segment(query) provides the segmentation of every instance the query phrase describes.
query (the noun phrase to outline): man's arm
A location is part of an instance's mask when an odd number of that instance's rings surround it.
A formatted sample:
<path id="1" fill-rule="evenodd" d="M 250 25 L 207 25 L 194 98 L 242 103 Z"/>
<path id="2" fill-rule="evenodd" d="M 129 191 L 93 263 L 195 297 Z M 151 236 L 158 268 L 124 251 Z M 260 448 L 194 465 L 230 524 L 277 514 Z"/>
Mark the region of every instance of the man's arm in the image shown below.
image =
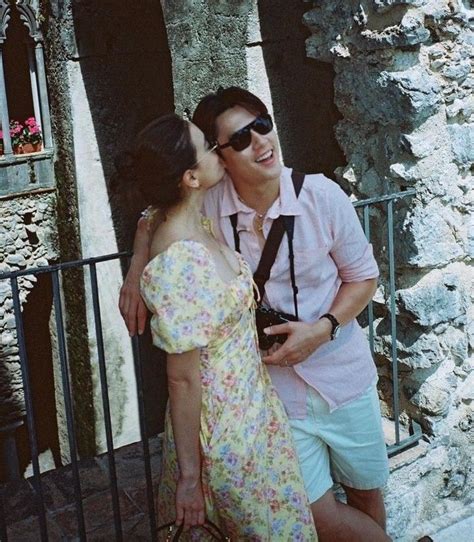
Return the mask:
<path id="1" fill-rule="evenodd" d="M 130 335 L 131 337 L 137 333 L 141 335 L 144 331 L 147 315 L 147 310 L 140 294 L 140 278 L 144 268 L 149 261 L 151 236 L 149 231 L 148 220 L 143 216 L 138 222 L 134 239 L 133 254 L 129 268 L 123 284 L 120 290 L 119 303 L 119 308 Z"/>
<path id="2" fill-rule="evenodd" d="M 286 365 L 290 366 L 303 361 L 320 346 L 330 340 L 332 326 L 328 319 L 324 318 L 314 323 L 294 322 L 269 327 L 264 331 L 271 335 L 283 333 L 288 334 L 288 338 L 280 348 L 270 355 L 262 358 L 265 363 L 273 365 Z M 377 288 L 377 278 L 356 282 L 342 283 L 331 307 L 328 312 L 334 315 L 341 325 L 346 324 L 358 316 L 364 309 L 372 298 Z"/>
<path id="3" fill-rule="evenodd" d="M 199 435 L 200 428 L 201 404 L 200 352 L 198 348 L 181 354 L 167 354 L 167 372 L 171 419 L 179 468 L 179 475 L 176 491 L 176 525 L 184 524 L 185 530 L 195 525 L 203 525 L 205 518 L 205 507 L 201 481 L 201 457 Z"/>

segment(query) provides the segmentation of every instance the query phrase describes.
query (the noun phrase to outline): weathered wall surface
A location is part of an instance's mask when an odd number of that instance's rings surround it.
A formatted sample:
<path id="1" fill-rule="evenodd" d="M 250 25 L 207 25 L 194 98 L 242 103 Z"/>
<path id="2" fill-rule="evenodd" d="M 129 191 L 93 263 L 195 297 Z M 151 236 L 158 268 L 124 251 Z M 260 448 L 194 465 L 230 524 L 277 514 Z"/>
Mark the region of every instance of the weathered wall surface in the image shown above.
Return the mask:
<path id="1" fill-rule="evenodd" d="M 335 171 L 339 181 L 361 197 L 380 195 L 414 187 L 418 194 L 395 218 L 397 269 L 398 350 L 401 363 L 401 402 L 404 415 L 417 420 L 431 437 L 431 443 L 424 457 L 392 479 L 388 488 L 391 531 L 399 536 L 412 532 L 420 521 L 436 517 L 473 500 L 473 356 L 473 237 L 474 187 L 471 165 L 474 159 L 473 35 L 472 28 L 474 12 L 469 9 L 470 2 L 435 0 L 376 0 L 359 2 L 315 2 L 303 19 L 313 35 L 307 41 L 307 52 L 310 57 L 333 64 L 335 69 L 335 102 L 343 117 L 336 127 L 337 138 L 347 158 L 347 165 Z M 381 304 L 376 307 L 377 342 L 376 346 L 382 389 L 389 389 L 383 381 L 390 378 L 389 364 L 390 338 L 387 310 Z M 384 248 L 380 242 L 375 247 L 383 268 Z"/>
<path id="2" fill-rule="evenodd" d="M 201 97 L 221 86 L 239 85 L 254 92 L 264 100 L 275 118 L 285 164 L 302 171 L 324 173 L 334 178 L 334 169 L 346 162 L 334 135 L 333 126 L 340 116 L 333 102 L 333 70 L 331 66 L 306 57 L 304 42 L 309 33 L 301 21 L 306 6 L 302 3 L 283 0 L 241 0 L 233 3 L 201 0 L 174 2 L 166 0 L 162 3 L 172 61 L 174 92 L 177 112 L 191 116 Z"/>
<path id="3" fill-rule="evenodd" d="M 72 0 L 68 2 L 51 2 L 45 14 L 49 57 L 48 74 L 53 92 L 52 101 L 60 171 L 58 181 L 60 197 L 59 222 L 64 260 L 105 254 L 131 248 L 131 241 L 139 211 L 143 209 L 143 202 L 125 200 L 115 195 L 111 188 L 115 158 L 129 146 L 133 137 L 144 124 L 156 116 L 171 111 L 173 103 L 170 62 L 160 4 L 150 0 L 132 5 L 113 0 L 102 3 Z M 137 408 L 134 372 L 130 341 L 117 307 L 118 293 L 122 280 L 120 263 L 116 261 L 97 265 L 102 321 L 109 388 L 114 390 L 110 397 L 116 446 L 138 438 Z M 71 334 L 69 343 L 77 372 L 75 390 L 83 390 L 88 399 L 78 407 L 81 414 L 83 454 L 103 449 L 105 438 L 97 357 L 97 348 L 88 273 L 73 278 L 64 286 L 68 296 L 68 321 L 70 330 L 80 330 Z M 146 392 L 154 401 L 149 418 L 150 427 L 156 431 L 160 424 L 160 412 L 166 396 L 162 377 L 163 365 L 157 363 L 156 354 L 145 362 Z M 156 408 L 157 395 L 160 408 Z"/>
<path id="4" fill-rule="evenodd" d="M 0 200 L 0 273 L 47 265 L 58 259 L 56 219 L 56 196 L 53 189 L 45 193 Z M 9 280 L 0 280 L 0 428 L 20 422 L 25 412 L 23 390 L 15 319 L 13 309 L 13 298 Z M 40 290 L 37 280 L 31 276 L 18 278 L 24 320 L 31 318 L 36 328 L 48 328 L 49 318 L 46 307 L 36 305 L 36 292 Z M 37 417 L 38 424 L 42 426 L 45 421 L 43 414 L 47 417 L 53 412 L 41 401 L 41 397 L 38 393 L 38 385 L 41 381 L 46 388 L 52 387 L 54 379 L 45 367 L 40 375 L 34 366 L 30 375 L 33 388 L 33 399 L 37 411 L 42 403 L 45 408 Z M 39 449 L 53 447 L 54 442 L 48 438 L 47 433 L 39 430 Z M 25 329 L 26 339 L 29 347 L 28 352 L 34 359 L 38 346 L 30 342 L 31 330 Z M 25 467 L 29 459 L 21 452 L 25 441 L 20 438 L 17 444 L 20 450 L 20 466 Z M 54 403 L 54 393 L 51 401 Z"/>

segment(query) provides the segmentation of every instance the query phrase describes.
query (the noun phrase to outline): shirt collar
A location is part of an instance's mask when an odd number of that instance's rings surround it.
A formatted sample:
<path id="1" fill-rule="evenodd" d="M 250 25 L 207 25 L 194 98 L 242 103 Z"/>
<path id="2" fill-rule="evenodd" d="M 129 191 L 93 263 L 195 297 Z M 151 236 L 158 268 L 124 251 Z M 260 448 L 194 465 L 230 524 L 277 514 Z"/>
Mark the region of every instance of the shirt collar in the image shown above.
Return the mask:
<path id="1" fill-rule="evenodd" d="M 275 219 L 281 215 L 297 216 L 302 214 L 302 210 L 301 205 L 296 196 L 291 176 L 292 169 L 283 167 L 280 179 L 280 195 L 267 212 L 267 218 Z M 239 212 L 246 213 L 251 213 L 256 212 L 241 201 L 235 189 L 230 177 L 227 175 L 222 181 L 224 186 L 222 194 L 221 209 L 221 217 L 229 216 Z"/>

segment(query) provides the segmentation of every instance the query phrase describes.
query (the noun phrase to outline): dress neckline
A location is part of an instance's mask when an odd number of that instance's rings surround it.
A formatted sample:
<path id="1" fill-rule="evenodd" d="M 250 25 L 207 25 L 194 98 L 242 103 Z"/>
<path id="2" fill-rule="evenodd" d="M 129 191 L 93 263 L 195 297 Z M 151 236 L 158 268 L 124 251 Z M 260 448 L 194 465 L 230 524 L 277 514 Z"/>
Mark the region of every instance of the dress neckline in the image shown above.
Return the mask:
<path id="1" fill-rule="evenodd" d="M 228 287 L 232 285 L 243 276 L 244 272 L 244 259 L 239 253 L 235 252 L 237 258 L 239 262 L 239 271 L 234 277 L 229 280 L 223 279 L 219 273 L 215 259 L 208 247 L 202 242 L 194 239 L 193 239 L 178 239 L 180 240 L 173 241 L 167 248 L 150 259 L 145 268 L 146 269 L 151 265 L 153 261 L 158 259 L 160 256 L 164 255 L 173 247 L 181 243 L 191 243 L 196 244 L 200 246 L 205 250 L 209 257 L 208 260 L 211 264 L 213 268 L 216 275 L 221 283 L 226 287 Z"/>

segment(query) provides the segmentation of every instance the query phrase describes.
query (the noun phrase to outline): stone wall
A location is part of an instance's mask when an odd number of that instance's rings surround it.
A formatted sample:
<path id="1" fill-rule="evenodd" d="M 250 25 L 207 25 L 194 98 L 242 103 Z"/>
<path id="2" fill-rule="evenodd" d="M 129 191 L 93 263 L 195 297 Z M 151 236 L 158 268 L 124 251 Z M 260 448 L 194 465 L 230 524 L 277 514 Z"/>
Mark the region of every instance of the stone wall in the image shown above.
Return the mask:
<path id="1" fill-rule="evenodd" d="M 333 126 L 340 117 L 333 99 L 333 85 L 334 71 L 330 65 L 305 57 L 305 42 L 308 32 L 301 22 L 306 6 L 301 2 L 289 2 L 285 0 L 244 0 L 225 2 L 197 0 L 180 2 L 162 1 L 172 63 L 173 79 L 176 112 L 191 116 L 201 97 L 221 86 L 237 85 L 249 89 L 264 100 L 274 117 L 282 148 L 282 155 L 287 165 L 306 172 L 323 172 L 330 177 L 334 177 L 334 169 L 346 162 L 334 135 Z"/>
<path id="2" fill-rule="evenodd" d="M 333 64 L 335 71 L 335 102 L 343 117 L 336 127 L 337 138 L 347 158 L 347 165 L 336 170 L 338 181 L 362 198 L 415 188 L 418 194 L 395 217 L 397 276 L 397 342 L 400 365 L 402 419 L 412 418 L 421 424 L 430 442 L 422 458 L 392 477 L 388 490 L 391 532 L 401 537 L 413 533 L 420 521 L 436 518 L 473 500 L 473 399 L 474 371 L 473 283 L 474 189 L 471 164 L 474 159 L 473 122 L 473 10 L 469 10 L 470 2 L 435 0 L 376 0 L 360 2 L 314 2 L 303 18 L 312 35 L 307 41 L 307 56 Z M 390 390 L 390 315 L 383 304 L 384 292 L 379 290 L 376 306 L 376 351 L 382 390 Z M 386 247 L 382 240 L 375 239 L 376 256 L 385 270 Z M 385 411 L 390 414 L 390 398 L 387 393 Z M 384 218 L 380 216 L 379 228 L 384 229 Z"/>
<path id="3" fill-rule="evenodd" d="M 0 200 L 0 273 L 47 265 L 58 260 L 56 218 L 56 196 L 54 190 L 49 190 L 43 193 Z M 25 412 L 24 400 L 12 294 L 9 280 L 0 280 L 0 428 L 22 420 Z M 49 317 L 43 313 L 48 310 L 48 306 L 39 306 L 33 301 L 40 289 L 36 277 L 26 276 L 18 279 L 24 319 L 31 319 L 35 327 L 48 330 Z M 40 375 L 33 367 L 31 377 L 32 386 L 36 389 L 40 383 L 48 388 L 52 385 L 53 376 L 46 370 Z M 40 431 L 40 450 L 53 447 L 55 440 L 53 436 Z M 24 468 L 29 461 L 28 455 L 21 452 L 26 444 L 26 438 L 19 437 L 17 444 L 20 450 L 20 465 Z M 25 329 L 26 339 L 30 346 L 29 352 L 34 357 L 34 350 L 39 351 L 39 345 L 35 345 L 30 342 L 31 330 Z M 45 420 L 43 414 L 47 416 L 51 414 L 47 406 L 43 412 L 38 413 L 38 423 L 43 427 Z M 46 405 L 35 392 L 35 406 Z M 50 426 L 55 426 L 54 419 L 50 421 Z M 50 367 L 52 361 L 50 355 L 49 360 Z"/>

